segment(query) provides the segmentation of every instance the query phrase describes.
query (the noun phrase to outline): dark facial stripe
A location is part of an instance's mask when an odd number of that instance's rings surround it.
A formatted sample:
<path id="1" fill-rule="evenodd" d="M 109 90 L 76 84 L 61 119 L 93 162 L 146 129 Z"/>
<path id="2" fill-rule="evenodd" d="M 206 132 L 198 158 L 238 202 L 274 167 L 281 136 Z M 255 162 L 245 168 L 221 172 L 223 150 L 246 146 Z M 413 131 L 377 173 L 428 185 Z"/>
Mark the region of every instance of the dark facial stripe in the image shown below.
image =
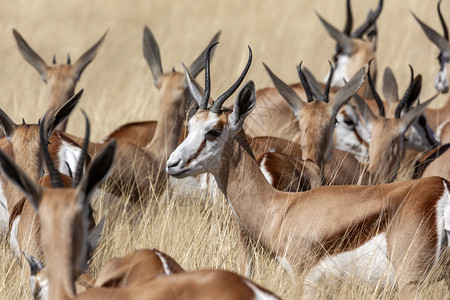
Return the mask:
<path id="1" fill-rule="evenodd" d="M 185 165 L 186 167 L 189 166 L 189 165 L 192 161 L 198 157 L 203 150 L 206 145 L 206 140 L 203 140 L 198 149 L 196 153 L 191 157 L 187 160 Z"/>

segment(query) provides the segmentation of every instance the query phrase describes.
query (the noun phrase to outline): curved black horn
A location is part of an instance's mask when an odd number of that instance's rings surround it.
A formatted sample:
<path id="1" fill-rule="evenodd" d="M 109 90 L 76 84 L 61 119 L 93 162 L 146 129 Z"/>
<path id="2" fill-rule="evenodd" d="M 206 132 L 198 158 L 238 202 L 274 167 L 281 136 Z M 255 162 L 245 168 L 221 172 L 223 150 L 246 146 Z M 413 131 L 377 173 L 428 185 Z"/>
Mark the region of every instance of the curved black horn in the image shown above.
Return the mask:
<path id="1" fill-rule="evenodd" d="M 205 88 L 202 100 L 201 99 L 200 108 L 202 109 L 206 109 L 208 104 L 208 99 L 209 101 L 211 87 L 210 74 L 210 57 L 212 49 L 220 42 L 215 42 L 209 46 L 206 53 L 205 68 Z"/>
<path id="2" fill-rule="evenodd" d="M 379 109 L 379 116 L 381 117 L 385 117 L 385 112 L 383 103 L 380 97 L 376 91 L 376 89 L 373 80 L 372 80 L 370 67 L 372 62 L 372 60 L 370 60 L 368 66 L 368 73 L 367 71 L 368 76 L 368 80 L 370 88 L 370 89 L 375 100 Z"/>
<path id="3" fill-rule="evenodd" d="M 69 66 L 71 64 L 71 60 L 69 52 L 67 55 L 67 62 L 66 62 Z"/>
<path id="4" fill-rule="evenodd" d="M 410 83 L 402 98 L 399 102 L 396 108 L 395 113 L 395 118 L 398 119 L 401 117 L 401 112 L 403 109 L 408 99 L 411 94 L 413 83 L 414 77 L 414 73 L 413 69 L 411 65 L 409 65 L 410 69 Z"/>
<path id="5" fill-rule="evenodd" d="M 84 143 L 83 141 L 82 151 L 78 161 L 77 168 L 73 178 L 72 187 L 77 187 L 82 177 L 83 173 L 83 168 L 85 163 L 88 150 L 90 134 L 90 125 L 89 120 L 86 114 L 82 109 L 81 111 L 85 119 L 85 128 L 86 126 L 85 132 Z"/>
<path id="6" fill-rule="evenodd" d="M 440 0 L 438 3 L 437 7 L 438 11 L 439 18 L 443 29 L 444 37 L 447 41 L 449 41 L 449 37 L 448 28 L 442 15 L 440 7 L 442 0 Z"/>
<path id="7" fill-rule="evenodd" d="M 329 61 L 328 60 L 330 67 L 330 72 L 324 92 L 324 102 L 328 103 L 329 99 L 329 93 L 331 86 L 331 84 L 334 72 L 334 68 L 331 62 Z"/>
<path id="8" fill-rule="evenodd" d="M 347 19 L 346 20 L 346 24 L 343 33 L 344 33 L 348 36 L 350 36 L 353 25 L 353 20 L 351 6 L 350 0 L 347 0 L 346 11 L 346 15 Z"/>
<path id="9" fill-rule="evenodd" d="M 380 0 L 377 8 L 375 12 L 371 11 L 370 11 L 364 24 L 363 24 L 352 33 L 351 36 L 353 38 L 361 38 L 364 34 L 370 27 L 374 25 L 380 14 L 382 10 L 383 4 L 383 0 Z"/>
<path id="10" fill-rule="evenodd" d="M 63 187 L 63 183 L 60 175 L 56 168 L 48 150 L 48 141 L 47 132 L 45 132 L 47 113 L 46 113 L 43 118 L 39 128 L 40 140 L 40 142 L 44 159 L 49 173 L 52 185 L 55 188 L 61 188 Z"/>
<path id="11" fill-rule="evenodd" d="M 303 87 L 305 91 L 307 98 L 307 102 L 309 103 L 313 101 L 314 100 L 313 97 L 308 81 L 302 70 L 302 63 L 301 61 L 298 67 L 297 65 L 297 69 L 300 80 Z"/>
<path id="12" fill-rule="evenodd" d="M 56 62 L 56 55 L 55 54 L 53 55 L 52 64 L 54 64 L 55 66 Z"/>
<path id="13" fill-rule="evenodd" d="M 246 65 L 243 71 L 240 76 L 237 80 L 227 91 L 217 98 L 217 99 L 213 104 L 211 108 L 211 112 L 217 113 L 219 112 L 223 104 L 237 89 L 242 82 L 246 75 L 248 71 L 252 61 L 252 51 L 250 47 L 251 46 L 248 46 L 249 54 L 248 60 Z"/>

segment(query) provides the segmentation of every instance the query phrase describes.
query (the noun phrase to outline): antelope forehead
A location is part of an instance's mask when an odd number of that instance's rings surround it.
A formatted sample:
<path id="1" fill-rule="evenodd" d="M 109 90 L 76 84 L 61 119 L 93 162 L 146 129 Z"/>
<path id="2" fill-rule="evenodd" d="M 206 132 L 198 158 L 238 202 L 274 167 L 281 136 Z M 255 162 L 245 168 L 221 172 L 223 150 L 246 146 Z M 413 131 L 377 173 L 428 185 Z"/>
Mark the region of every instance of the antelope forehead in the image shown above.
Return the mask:
<path id="1" fill-rule="evenodd" d="M 202 134 L 210 130 L 215 127 L 224 123 L 223 117 L 222 119 L 220 115 L 213 113 L 208 112 L 210 113 L 206 113 L 196 114 L 191 120 L 189 126 L 189 132 L 191 132 L 195 134 Z"/>

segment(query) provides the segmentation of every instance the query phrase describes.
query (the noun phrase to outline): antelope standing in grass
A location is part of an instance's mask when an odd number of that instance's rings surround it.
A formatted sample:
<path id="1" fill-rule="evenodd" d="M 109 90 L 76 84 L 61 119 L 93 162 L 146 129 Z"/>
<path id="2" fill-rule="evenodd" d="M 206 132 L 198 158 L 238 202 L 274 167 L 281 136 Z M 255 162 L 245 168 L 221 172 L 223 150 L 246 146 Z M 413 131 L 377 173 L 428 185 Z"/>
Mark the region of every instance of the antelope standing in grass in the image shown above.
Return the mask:
<path id="1" fill-rule="evenodd" d="M 0 108 L 0 123 L 2 132 L 4 136 L 0 141 L 1 149 L 10 155 L 15 161 L 32 179 L 36 181 L 43 175 L 44 167 L 38 132 L 39 128 L 39 124 L 15 124 Z M 57 133 L 50 136 L 51 148 L 51 152 L 59 171 L 67 176 L 71 175 L 71 170 L 75 170 L 81 151 L 80 146 L 70 139 L 69 139 Z M 2 219 L 1 222 L 4 233 L 8 227 L 9 217 L 23 196 L 17 188 L 10 184 L 2 177 L 1 196 Z M 65 120 L 70 114 L 80 99 L 83 91 L 80 91 L 57 110 L 52 115 L 46 123 L 46 131 L 51 134 L 59 124 Z M 21 256 L 19 251 L 18 256 Z"/>
<path id="2" fill-rule="evenodd" d="M 321 20 L 331 37 L 335 39 L 337 43 L 335 52 L 333 58 L 337 69 L 333 78 L 332 86 L 344 86 L 344 80 L 349 80 L 354 74 L 358 70 L 375 56 L 376 35 L 375 24 L 381 12 L 383 4 L 383 0 L 380 1 L 375 12 L 370 11 L 364 23 L 352 33 L 353 21 L 350 4 L 350 0 L 347 0 L 347 19 L 345 29 L 341 32 L 321 18 Z M 247 120 L 245 127 L 247 133 L 251 136 L 281 136 L 291 139 L 298 131 L 298 124 L 296 119 L 290 108 L 279 93 L 275 88 L 265 88 L 257 91 L 256 94 L 257 101 L 254 110 Z M 305 97 L 305 91 L 303 86 L 299 83 L 289 84 L 299 96 Z M 352 135 L 355 145 L 360 143 L 351 128 L 346 131 L 344 127 L 342 135 Z M 364 88 L 364 94 L 370 93 L 368 89 Z M 364 36 L 368 37 L 364 40 Z"/>
<path id="3" fill-rule="evenodd" d="M 47 188 L 43 189 L 35 183 L 2 152 L 0 152 L 0 164 L 7 177 L 25 193 L 28 199 L 41 217 L 42 229 L 42 242 L 45 256 L 47 261 L 48 291 L 48 299 L 110 299 L 114 297 L 122 299 L 209 299 L 217 297 L 224 299 L 279 299 L 274 295 L 253 283 L 249 280 L 231 272 L 218 270 L 189 272 L 160 277 L 140 284 L 119 288 L 93 288 L 77 296 L 75 294 L 74 280 L 85 267 L 88 253 L 87 228 L 88 203 L 93 190 L 106 175 L 112 164 L 116 146 L 115 142 L 111 142 L 94 160 L 77 188 Z M 54 240 L 61 241 L 55 244 Z"/>
<path id="4" fill-rule="evenodd" d="M 47 92 L 49 100 L 47 111 L 54 111 L 74 95 L 75 87 L 82 73 L 95 57 L 99 48 L 102 44 L 106 36 L 106 33 L 102 36 L 100 40 L 96 43 L 88 50 L 72 65 L 70 57 L 68 54 L 66 64 L 56 64 L 56 60 L 54 56 L 53 61 L 53 65 L 49 66 L 45 62 L 26 42 L 17 30 L 13 29 L 13 33 L 17 43 L 20 52 L 27 62 L 31 64 L 38 72 L 41 78 L 47 85 Z M 65 131 L 68 120 L 65 120 L 56 128 L 61 131 Z"/>
<path id="5" fill-rule="evenodd" d="M 182 144 L 172 153 L 167 163 L 167 172 L 171 175 L 180 178 L 208 172 L 213 174 L 243 231 L 256 239 L 272 254 L 286 258 L 298 273 L 309 270 L 307 282 L 318 283 L 328 270 L 342 271 L 347 270 L 349 260 L 354 263 L 359 274 L 373 281 L 385 274 L 395 275 L 400 291 L 404 292 L 414 288 L 432 266 L 437 264 L 442 254 L 447 249 L 450 203 L 449 182 L 439 177 L 373 186 L 327 186 L 300 193 L 287 193 L 276 190 L 266 181 L 249 148 L 243 128 L 244 121 L 255 105 L 255 87 L 251 81 L 242 88 L 236 99 L 233 110 L 221 109 L 226 97 L 220 97 L 208 108 L 210 85 L 207 75 L 205 93 L 201 95 L 191 86 L 193 97 L 199 102 L 199 109 L 189 122 L 189 134 Z"/>

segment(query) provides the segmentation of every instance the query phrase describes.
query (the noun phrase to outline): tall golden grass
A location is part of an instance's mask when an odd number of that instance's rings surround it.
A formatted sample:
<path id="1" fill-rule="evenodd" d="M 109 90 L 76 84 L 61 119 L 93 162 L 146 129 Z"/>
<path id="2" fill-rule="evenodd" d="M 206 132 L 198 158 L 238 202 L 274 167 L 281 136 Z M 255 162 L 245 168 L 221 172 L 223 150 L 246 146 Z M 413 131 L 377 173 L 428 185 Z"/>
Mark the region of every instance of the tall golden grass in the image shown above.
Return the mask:
<path id="1" fill-rule="evenodd" d="M 77 87 L 86 89 L 80 105 L 90 116 L 93 140 L 97 140 L 127 121 L 156 119 L 158 112 L 157 92 L 147 65 L 142 55 L 142 28 L 148 24 L 159 42 L 164 70 L 181 69 L 181 62 L 190 63 L 202 50 L 216 31 L 222 29 L 221 42 L 212 63 L 212 95 L 217 96 L 233 82 L 240 72 L 247 58 L 246 44 L 250 45 L 254 53 L 253 65 L 246 79 L 254 79 L 258 89 L 272 84 L 262 66 L 263 61 L 286 82 L 298 81 L 295 68 L 301 59 L 320 79 L 327 71 L 328 63 L 334 48 L 334 41 L 328 36 L 315 14 L 315 10 L 337 27 L 343 28 L 345 12 L 344 0 L 288 1 L 273 0 L 181 1 L 170 0 L 102 1 L 65 1 L 45 0 L 33 2 L 19 1 L 0 1 L 0 64 L 0 99 L 1 107 L 16 123 L 23 117 L 28 122 L 36 122 L 44 114 L 46 106 L 45 87 L 38 75 L 24 60 L 17 50 L 11 29 L 16 28 L 36 51 L 49 63 L 54 53 L 59 62 L 65 61 L 67 53 L 71 54 L 73 61 L 94 43 L 108 30 L 108 36 L 98 55 L 82 76 Z M 98 219 L 108 212 L 106 229 L 101 243 L 92 260 L 88 271 L 95 275 L 103 264 L 112 257 L 124 255 L 138 248 L 156 247 L 172 256 L 187 270 L 206 268 L 223 268 L 243 273 L 242 267 L 236 263 L 239 253 L 237 236 L 230 210 L 221 196 L 213 202 L 204 201 L 204 196 L 194 195 L 188 198 L 176 197 L 167 202 L 158 201 L 159 209 L 145 207 L 138 211 L 129 209 L 123 202 L 106 203 L 106 197 L 99 197 L 94 204 Z M 386 1 L 378 26 L 379 36 L 377 56 L 380 74 L 387 65 L 395 71 L 401 91 L 406 88 L 409 78 L 409 63 L 424 77 L 422 99 L 434 94 L 433 80 L 438 68 L 436 57 L 439 51 L 427 39 L 408 11 L 413 11 L 434 28 L 441 31 L 436 12 L 436 1 L 402 0 Z M 301 288 L 300 284 L 292 285 L 290 278 L 275 260 L 256 247 L 256 272 L 252 279 L 286 299 L 298 299 Z M 350 278 L 338 283 L 331 279 L 318 288 L 318 295 L 324 299 L 360 299 L 391 298 L 396 292 L 389 288 L 380 290 L 363 282 Z M 22 288 L 29 283 L 23 281 L 19 268 L 12 257 L 7 240 L 0 243 L 0 299 L 22 299 L 29 296 Z M 444 299 L 450 296 L 443 284 L 425 284 L 419 295 L 420 299 Z M 356 27 L 364 20 L 368 8 L 376 6 L 377 0 L 363 1 L 352 1 Z M 81 135 L 84 129 L 80 113 L 75 113 L 69 123 L 68 132 Z M 446 0 L 441 7 L 449 20 L 450 4 Z"/>

